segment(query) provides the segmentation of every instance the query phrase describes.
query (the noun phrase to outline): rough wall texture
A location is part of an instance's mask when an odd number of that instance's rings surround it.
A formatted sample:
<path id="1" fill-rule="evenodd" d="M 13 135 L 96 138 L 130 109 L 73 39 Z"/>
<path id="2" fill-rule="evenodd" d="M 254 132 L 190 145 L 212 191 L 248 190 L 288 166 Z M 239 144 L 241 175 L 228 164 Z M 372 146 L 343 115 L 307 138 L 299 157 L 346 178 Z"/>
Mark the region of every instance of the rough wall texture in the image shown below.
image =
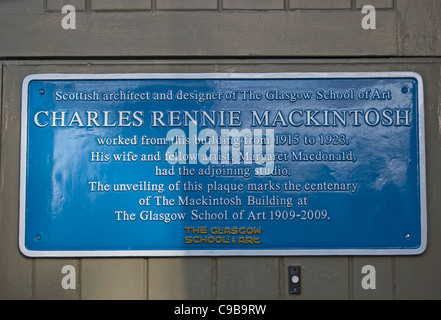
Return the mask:
<path id="1" fill-rule="evenodd" d="M 348 57 L 361 56 L 435 56 L 441 53 L 441 41 L 439 36 L 441 3 L 436 0 L 411 1 L 407 0 L 384 0 L 368 1 L 377 8 L 377 29 L 365 31 L 361 26 L 361 7 L 369 2 L 362 0 L 273 0 L 269 1 L 251 0 L 194 0 L 190 1 L 176 0 L 133 0 L 129 1 L 79 0 L 20 0 L 16 1 L 1 1 L 0 6 L 1 47 L 0 56 L 7 57 L 123 57 L 236 56 L 292 57 L 307 56 L 325 57 L 332 56 Z M 73 5 L 77 11 L 77 30 L 64 30 L 61 26 L 62 15 L 61 8 L 67 4 Z"/>
<path id="2" fill-rule="evenodd" d="M 150 0 L 6 0 L 0 2 L 0 133 L 0 299 L 437 299 L 441 298 L 441 237 L 438 230 L 441 226 L 440 211 L 441 173 L 439 169 L 441 133 L 441 0 L 151 0 Z M 18 209 L 21 87 L 24 76 L 34 73 L 191 72 L 289 72 L 328 71 L 408 71 L 418 72 L 423 76 L 425 87 L 428 211 L 428 249 L 422 256 L 410 257 L 229 257 L 207 258 L 33 259 L 25 258 L 18 250 Z M 302 295 L 288 295 L 288 265 L 302 265 Z M 361 9 L 366 3 L 377 7 L 377 30 L 364 30 L 361 26 Z M 377 273 L 377 290 L 361 289 L 361 269 L 366 264 L 375 265 Z M 74 266 L 77 273 L 77 290 L 65 290 L 61 287 L 62 267 L 68 264 Z M 63 30 L 61 8 L 67 4 L 73 5 L 77 11 L 76 30 Z"/>

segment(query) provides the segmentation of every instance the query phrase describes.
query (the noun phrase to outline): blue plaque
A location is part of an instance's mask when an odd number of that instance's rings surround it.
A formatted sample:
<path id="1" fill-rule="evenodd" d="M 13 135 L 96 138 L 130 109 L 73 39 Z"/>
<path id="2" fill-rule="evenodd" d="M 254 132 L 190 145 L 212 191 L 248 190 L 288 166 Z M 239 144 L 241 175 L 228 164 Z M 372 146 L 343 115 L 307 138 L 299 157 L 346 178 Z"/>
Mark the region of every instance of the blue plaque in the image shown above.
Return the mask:
<path id="1" fill-rule="evenodd" d="M 424 252 L 427 240 L 423 84 L 421 76 L 411 72 L 388 72 L 384 73 L 299 73 L 243 74 L 227 73 L 191 74 L 41 74 L 27 76 L 23 83 L 22 114 L 19 245 L 23 254 L 33 257 L 120 256 L 325 255 L 410 255 Z"/>

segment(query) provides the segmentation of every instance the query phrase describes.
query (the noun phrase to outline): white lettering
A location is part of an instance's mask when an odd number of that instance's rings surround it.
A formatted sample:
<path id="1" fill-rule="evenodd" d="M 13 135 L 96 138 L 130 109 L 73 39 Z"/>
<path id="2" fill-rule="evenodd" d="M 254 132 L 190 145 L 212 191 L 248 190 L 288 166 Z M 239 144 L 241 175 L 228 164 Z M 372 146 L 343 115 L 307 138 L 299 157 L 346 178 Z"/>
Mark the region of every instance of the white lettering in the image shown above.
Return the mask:
<path id="1" fill-rule="evenodd" d="M 63 29 L 67 30 L 70 29 L 76 29 L 76 10 L 74 6 L 70 5 L 64 5 L 62 9 L 62 13 L 67 15 L 63 17 L 61 24 Z"/>
<path id="2" fill-rule="evenodd" d="M 366 276 L 364 276 L 362 280 L 361 285 L 364 290 L 375 290 L 376 288 L 376 271 L 374 266 L 370 265 L 365 265 L 362 269 L 362 274 L 366 274 Z"/>
<path id="3" fill-rule="evenodd" d="M 364 5 L 362 9 L 362 14 L 367 14 L 367 15 L 363 17 L 361 24 L 363 29 L 367 30 L 370 29 L 376 29 L 376 10 L 374 6 L 370 5 Z"/>

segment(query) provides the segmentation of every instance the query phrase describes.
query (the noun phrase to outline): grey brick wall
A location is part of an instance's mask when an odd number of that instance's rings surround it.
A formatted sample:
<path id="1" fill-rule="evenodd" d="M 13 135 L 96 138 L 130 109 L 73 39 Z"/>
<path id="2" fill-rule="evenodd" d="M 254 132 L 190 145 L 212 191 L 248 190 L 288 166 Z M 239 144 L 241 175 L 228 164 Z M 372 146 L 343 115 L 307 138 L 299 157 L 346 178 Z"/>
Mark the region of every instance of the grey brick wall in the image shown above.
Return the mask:
<path id="1" fill-rule="evenodd" d="M 75 7 L 76 11 L 83 12 L 88 10 L 88 8 L 86 5 L 86 1 L 84 0 L 46 0 L 46 12 L 53 13 L 60 13 L 64 5 L 71 5 Z"/>
<path id="2" fill-rule="evenodd" d="M 151 10 L 152 6 L 150 0 L 130 0 L 126 1 L 114 0 L 91 0 L 90 5 L 90 10 L 95 11 L 136 11 Z"/>
<path id="3" fill-rule="evenodd" d="M 326 0 L 132 0 L 128 1 L 110 0 L 38 0 L 32 1 L 19 0 L 15 1 L 0 1 L 1 28 L 8 31 L 0 33 L 0 57 L 36 57 L 40 56 L 67 57 L 90 56 L 96 57 L 197 56 L 221 56 L 324 57 L 419 56 L 438 56 L 441 52 L 441 21 L 439 17 L 441 10 L 440 0 Z M 376 30 L 364 30 L 361 25 L 362 18 L 361 7 L 369 2 L 377 8 Z M 62 17 L 61 8 L 66 4 L 74 5 L 77 9 L 76 30 L 64 30 L 61 26 Z"/>
<path id="4" fill-rule="evenodd" d="M 352 9 L 352 0 L 290 0 L 290 9 L 297 9 L 301 10 L 303 9 L 322 10 L 345 9 Z"/>
<path id="5" fill-rule="evenodd" d="M 256 11 L 269 10 L 273 11 L 308 10 L 352 10 L 360 9 L 366 4 L 372 5 L 377 9 L 394 9 L 394 0 L 358 0 L 354 1 L 350 0 L 221 0 L 129 0 L 125 1 L 115 0 L 46 0 L 46 8 L 47 12 L 53 12 L 60 11 L 63 5 L 69 4 L 74 6 L 79 11 L 136 11 L 165 10 L 186 11 L 215 10 L 219 11 L 226 10 L 237 10 Z M 38 8 L 43 12 L 44 4 L 44 0 L 34 2 L 33 7 Z"/>
<path id="6" fill-rule="evenodd" d="M 44 12 L 44 4 L 45 4 L 44 0 L 36 0 L 32 1 L 24 0 L 17 0 L 13 1 L 0 1 L 0 15 L 4 15 L 27 14 L 40 14 Z"/>
<path id="7" fill-rule="evenodd" d="M 394 0 L 356 0 L 356 8 L 359 9 L 366 5 L 371 5 L 378 9 L 393 9 L 394 7 Z"/>
<path id="8" fill-rule="evenodd" d="M 350 0 L 221 0 L 129 0 L 125 1 L 115 0 L 47 0 L 46 8 L 47 12 L 53 12 L 60 11 L 63 5 L 69 4 L 74 6 L 79 11 L 127 11 L 170 10 L 182 11 L 213 10 L 240 10 L 255 11 L 270 10 L 274 11 L 307 10 L 351 10 L 360 9 L 365 5 L 369 4 L 378 9 L 394 9 L 394 0 L 358 0 L 354 1 Z M 41 12 L 44 7 L 44 1 L 37 1 L 33 4 L 34 8 L 39 7 Z"/>
<path id="9" fill-rule="evenodd" d="M 284 10 L 284 0 L 223 0 L 222 5 L 223 3 L 222 9 L 227 10 Z"/>
<path id="10" fill-rule="evenodd" d="M 156 10 L 213 10 L 217 10 L 219 9 L 217 0 L 157 0 L 155 5 Z"/>

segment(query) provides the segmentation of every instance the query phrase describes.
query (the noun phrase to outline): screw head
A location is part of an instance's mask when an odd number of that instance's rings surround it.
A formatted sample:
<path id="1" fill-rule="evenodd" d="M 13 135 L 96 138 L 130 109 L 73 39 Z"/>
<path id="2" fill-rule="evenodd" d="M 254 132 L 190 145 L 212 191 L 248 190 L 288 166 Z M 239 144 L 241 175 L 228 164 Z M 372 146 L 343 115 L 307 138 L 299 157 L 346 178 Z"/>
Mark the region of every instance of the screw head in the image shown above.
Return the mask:
<path id="1" fill-rule="evenodd" d="M 42 95 L 46 92 L 45 91 L 44 89 L 40 89 L 38 92 L 38 94 Z"/>

